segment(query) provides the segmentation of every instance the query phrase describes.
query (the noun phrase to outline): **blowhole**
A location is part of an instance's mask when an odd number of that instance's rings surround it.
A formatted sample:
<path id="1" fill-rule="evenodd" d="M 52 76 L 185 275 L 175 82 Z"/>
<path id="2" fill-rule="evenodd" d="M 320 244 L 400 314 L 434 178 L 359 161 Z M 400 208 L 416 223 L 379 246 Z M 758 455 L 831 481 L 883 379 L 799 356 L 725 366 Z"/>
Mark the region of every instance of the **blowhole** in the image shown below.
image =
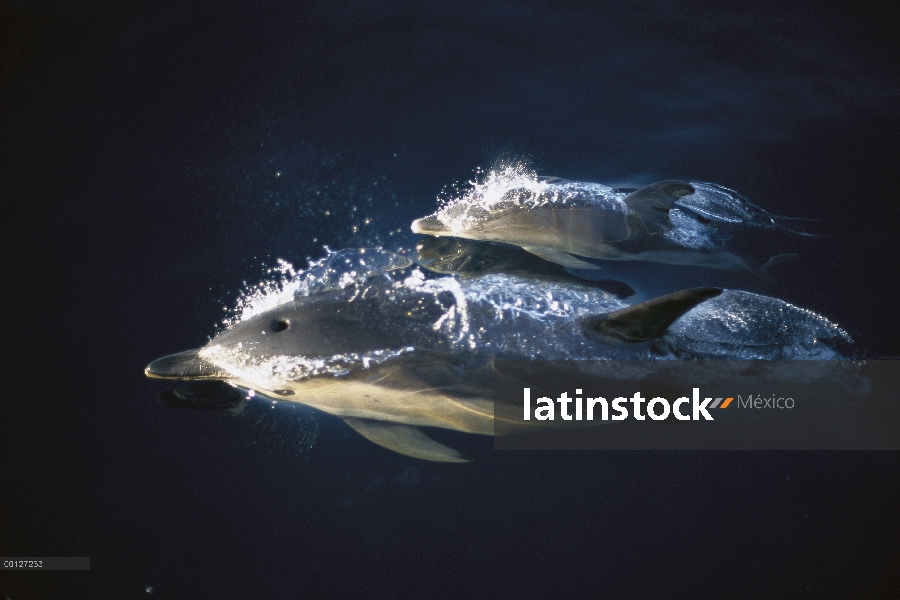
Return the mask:
<path id="1" fill-rule="evenodd" d="M 275 320 L 272 324 L 272 330 L 277 333 L 288 329 L 290 325 L 289 321 L 285 320 Z"/>

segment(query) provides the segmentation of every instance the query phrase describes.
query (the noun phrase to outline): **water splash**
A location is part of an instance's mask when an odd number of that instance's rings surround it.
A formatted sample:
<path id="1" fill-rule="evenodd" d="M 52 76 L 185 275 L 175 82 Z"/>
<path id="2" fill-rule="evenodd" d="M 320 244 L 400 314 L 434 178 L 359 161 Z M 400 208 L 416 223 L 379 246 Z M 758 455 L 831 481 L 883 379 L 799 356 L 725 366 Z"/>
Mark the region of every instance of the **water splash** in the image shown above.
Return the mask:
<path id="1" fill-rule="evenodd" d="M 284 381 L 300 381 L 323 375 L 338 376 L 346 375 L 360 367 L 367 369 L 380 365 L 400 356 L 413 352 L 415 348 L 410 346 L 397 349 L 377 349 L 362 353 L 349 353 L 326 356 L 281 355 L 259 357 L 239 346 L 230 348 L 214 344 L 201 349 L 200 356 L 227 369 L 234 378 L 264 386 L 270 389 L 279 387 Z"/>
<path id="2" fill-rule="evenodd" d="M 378 248 L 364 248 L 333 251 L 326 247 L 326 256 L 316 261 L 309 261 L 307 268 L 299 271 L 288 261 L 279 258 L 275 266 L 266 270 L 264 279 L 255 285 L 245 287 L 235 306 L 223 322 L 225 329 L 299 298 L 331 290 L 339 290 L 364 281 L 373 275 L 400 270 L 411 265 L 412 261 L 404 256 Z"/>
<path id="3" fill-rule="evenodd" d="M 522 161 L 510 161 L 499 164 L 485 173 L 481 168 L 476 169 L 475 178 L 468 182 L 468 187 L 460 188 L 456 187 L 441 194 L 438 199 L 439 209 L 435 216 L 454 234 L 472 228 L 473 223 L 481 220 L 501 203 L 519 202 L 525 205 L 534 204 L 547 189 L 547 185 L 527 163 Z"/>
<path id="4" fill-rule="evenodd" d="M 461 235 L 479 228 L 480 224 L 508 209 L 529 209 L 546 206 L 565 208 L 589 208 L 623 214 L 629 210 L 624 201 L 629 192 L 598 183 L 569 181 L 553 177 L 541 177 L 524 161 L 501 163 L 488 171 L 476 170 L 476 178 L 468 182 L 468 187 L 455 188 L 450 192 L 444 192 L 438 199 L 439 209 L 431 218 L 438 220 L 451 235 Z"/>

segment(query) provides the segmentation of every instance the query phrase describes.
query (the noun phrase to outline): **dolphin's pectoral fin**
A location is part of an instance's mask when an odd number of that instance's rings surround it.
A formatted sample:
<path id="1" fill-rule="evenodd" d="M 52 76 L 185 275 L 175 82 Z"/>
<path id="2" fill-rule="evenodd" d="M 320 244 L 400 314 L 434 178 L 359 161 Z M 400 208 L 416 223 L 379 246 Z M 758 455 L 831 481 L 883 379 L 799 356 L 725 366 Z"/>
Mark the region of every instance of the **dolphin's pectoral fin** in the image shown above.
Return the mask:
<path id="1" fill-rule="evenodd" d="M 401 454 L 430 461 L 447 462 L 471 462 L 468 458 L 456 451 L 433 440 L 423 433 L 416 427 L 409 425 L 367 419 L 353 418 L 348 417 L 344 419 L 348 425 L 367 439 L 383 447 Z"/>
<path id="2" fill-rule="evenodd" d="M 597 265 L 590 263 L 575 256 L 567 252 L 539 246 L 523 246 L 522 248 L 526 251 L 550 262 L 572 269 L 598 269 Z"/>
<path id="3" fill-rule="evenodd" d="M 662 337 L 668 328 L 675 320 L 701 302 L 719 295 L 723 291 L 718 288 L 693 288 L 666 295 L 605 315 L 588 319 L 586 324 L 589 331 L 628 342 L 642 342 Z"/>
<path id="4" fill-rule="evenodd" d="M 200 350 L 196 349 L 165 356 L 154 361 L 145 368 L 145 376 L 152 378 L 186 380 L 211 379 L 224 380 L 230 378 L 228 373 L 200 356 Z"/>

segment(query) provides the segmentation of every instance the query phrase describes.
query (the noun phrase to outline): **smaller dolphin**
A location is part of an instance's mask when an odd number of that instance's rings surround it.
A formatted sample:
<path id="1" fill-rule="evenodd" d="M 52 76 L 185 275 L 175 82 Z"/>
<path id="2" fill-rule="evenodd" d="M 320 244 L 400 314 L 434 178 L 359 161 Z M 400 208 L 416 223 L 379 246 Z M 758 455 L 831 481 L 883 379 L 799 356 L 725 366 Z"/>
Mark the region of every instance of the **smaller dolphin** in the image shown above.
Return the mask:
<path id="1" fill-rule="evenodd" d="M 749 228 L 786 229 L 785 220 L 760 209 L 732 190 L 711 183 L 670 180 L 656 183 L 634 191 L 607 187 L 601 184 L 569 181 L 545 177 L 526 183 L 519 181 L 507 188 L 500 187 L 491 194 L 471 194 L 452 202 L 434 214 L 414 221 L 412 232 L 435 236 L 450 236 L 472 240 L 510 244 L 590 278 L 605 279 L 604 268 L 616 279 L 622 278 L 619 270 L 609 268 L 617 262 L 636 261 L 674 266 L 686 266 L 738 273 L 751 278 L 770 282 L 773 269 L 796 257 L 792 254 L 775 256 L 761 269 L 754 268 L 743 258 L 725 247 L 735 233 Z M 597 271 L 599 275 L 591 276 L 588 271 Z"/>
<path id="2" fill-rule="evenodd" d="M 415 248 L 416 263 L 427 270 L 437 273 L 467 276 L 489 273 L 508 273 L 564 281 L 576 282 L 582 285 L 592 285 L 608 292 L 620 299 L 633 297 L 637 292 L 621 280 L 613 278 L 606 270 L 602 272 L 592 270 L 585 274 L 542 259 L 514 245 L 472 241 L 463 238 L 426 236 L 417 242 Z M 711 287 L 702 283 L 697 285 L 683 285 L 649 296 L 654 297 L 689 287 Z"/>

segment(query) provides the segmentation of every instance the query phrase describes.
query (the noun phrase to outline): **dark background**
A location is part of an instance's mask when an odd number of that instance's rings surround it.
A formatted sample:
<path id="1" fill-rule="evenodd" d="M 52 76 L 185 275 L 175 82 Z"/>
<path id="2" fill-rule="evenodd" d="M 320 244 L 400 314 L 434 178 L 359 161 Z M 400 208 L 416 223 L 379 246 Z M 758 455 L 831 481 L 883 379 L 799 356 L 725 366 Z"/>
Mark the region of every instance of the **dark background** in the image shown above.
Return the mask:
<path id="1" fill-rule="evenodd" d="M 687 597 L 900 597 L 900 457 L 895 453 L 824 453 L 494 452 L 489 439 L 437 431 L 436 436 L 478 459 L 470 466 L 427 463 L 391 453 L 367 442 L 335 419 L 300 407 L 254 406 L 238 417 L 159 407 L 154 398 L 164 387 L 141 372 L 154 357 L 204 344 L 242 289 L 263 279 L 277 257 L 301 266 L 330 247 L 411 245 L 410 220 L 431 212 L 441 190 L 504 157 L 526 159 L 541 173 L 620 185 L 684 178 L 724 183 L 774 213 L 813 218 L 820 238 L 802 240 L 802 262 L 776 295 L 841 323 L 870 356 L 898 357 L 897 252 L 900 98 L 898 12 L 875 3 L 811 4 L 658 2 L 640 7 L 614 2 L 589 6 L 555 3 L 269 3 L 4 3 L 0 12 L 0 174 L 4 306 L 0 555 L 91 556 L 90 572 L 1 573 L 0 592 L 11 599 L 49 597 L 239 598 Z"/>

